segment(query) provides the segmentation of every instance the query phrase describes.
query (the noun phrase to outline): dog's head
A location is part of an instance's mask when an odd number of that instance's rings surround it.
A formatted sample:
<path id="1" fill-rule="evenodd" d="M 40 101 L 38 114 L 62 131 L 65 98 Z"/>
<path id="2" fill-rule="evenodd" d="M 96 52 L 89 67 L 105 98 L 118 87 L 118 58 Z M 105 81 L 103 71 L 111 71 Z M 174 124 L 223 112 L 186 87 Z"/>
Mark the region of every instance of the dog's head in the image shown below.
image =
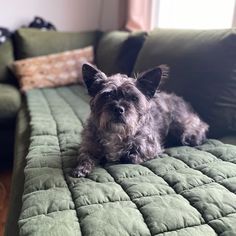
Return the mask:
<path id="1" fill-rule="evenodd" d="M 137 79 L 130 78 L 125 75 L 118 74 L 108 77 L 102 72 L 89 64 L 84 64 L 82 68 L 84 81 L 89 94 L 92 98 L 90 103 L 91 107 L 92 117 L 96 123 L 99 129 L 119 133 L 123 132 L 131 134 L 136 130 L 138 124 L 144 115 L 148 112 L 150 99 L 154 96 L 160 82 L 162 73 L 161 69 L 158 67 L 145 72 L 139 75 Z"/>

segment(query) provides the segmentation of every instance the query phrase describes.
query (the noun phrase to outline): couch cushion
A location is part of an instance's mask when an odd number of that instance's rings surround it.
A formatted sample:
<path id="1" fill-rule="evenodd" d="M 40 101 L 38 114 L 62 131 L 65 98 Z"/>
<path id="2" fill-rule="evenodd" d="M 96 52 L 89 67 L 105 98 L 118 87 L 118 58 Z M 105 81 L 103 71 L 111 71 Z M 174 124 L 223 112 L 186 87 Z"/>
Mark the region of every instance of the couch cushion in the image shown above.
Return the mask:
<path id="1" fill-rule="evenodd" d="M 228 135 L 230 136 L 225 136 L 221 138 L 220 139 L 221 142 L 229 144 L 236 145 L 236 135 Z"/>
<path id="2" fill-rule="evenodd" d="M 11 40 L 7 40 L 7 41 L 0 45 L 0 82 L 11 82 L 12 80 L 12 76 L 8 69 L 8 65 L 11 64 L 14 60 L 13 52 L 13 48 Z"/>
<path id="3" fill-rule="evenodd" d="M 30 29 L 22 28 L 17 31 L 14 38 L 16 50 L 17 59 L 20 59 L 44 55 L 76 49 L 84 47 L 91 45 L 95 45 L 101 33 L 97 31 L 81 32 L 63 32 L 47 31 L 43 31 L 35 29 Z"/>
<path id="4" fill-rule="evenodd" d="M 96 56 L 96 63 L 99 69 L 100 69 L 107 74 L 110 75 L 117 73 L 121 73 L 129 75 L 131 74 L 135 62 L 138 54 L 145 40 L 146 36 L 146 32 L 140 32 L 132 33 L 121 31 L 115 31 L 104 34 L 100 40 L 98 44 Z"/>
<path id="5" fill-rule="evenodd" d="M 21 101 L 21 99 L 19 91 L 14 87 L 10 85 L 2 84 L 0 84 L 0 125 L 12 124 L 16 117 L 16 115 L 20 107 Z"/>
<path id="6" fill-rule="evenodd" d="M 100 235 L 140 235 L 144 236 L 157 235 L 234 235 L 236 218 L 236 196 L 235 192 L 236 180 L 236 165 L 235 161 L 236 151 L 236 146 L 224 144 L 216 140 L 209 140 L 203 145 L 196 147 L 181 146 L 167 149 L 157 158 L 138 165 L 126 164 L 113 164 L 102 166 L 98 166 L 85 178 L 71 178 L 71 170 L 76 164 L 80 134 L 89 111 L 89 100 L 84 89 L 79 86 L 71 86 L 52 89 L 31 90 L 27 92 L 27 102 L 30 118 L 30 138 L 29 151 L 26 157 L 25 178 L 21 212 L 18 224 L 20 231 L 20 235 L 51 235 L 53 230 L 53 235 L 81 235 L 85 236 Z"/>
<path id="7" fill-rule="evenodd" d="M 140 52 L 136 63 L 134 71 L 139 72 L 160 64 L 168 64 L 170 67 L 170 75 L 162 89 L 176 93 L 182 96 L 193 105 L 195 109 L 210 126 L 210 135 L 213 137 L 218 136 L 232 132 L 236 132 L 236 40 L 236 30 L 166 30 L 155 30 L 149 35 Z"/>

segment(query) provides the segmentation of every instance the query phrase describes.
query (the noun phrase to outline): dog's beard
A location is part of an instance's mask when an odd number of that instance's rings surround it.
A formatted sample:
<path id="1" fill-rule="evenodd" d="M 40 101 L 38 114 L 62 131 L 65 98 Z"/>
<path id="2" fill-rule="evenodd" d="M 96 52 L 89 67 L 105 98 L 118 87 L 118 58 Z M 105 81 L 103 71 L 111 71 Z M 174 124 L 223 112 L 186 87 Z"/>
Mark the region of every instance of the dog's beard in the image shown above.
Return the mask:
<path id="1" fill-rule="evenodd" d="M 99 122 L 99 126 L 100 130 L 107 131 L 107 132 L 116 133 L 122 136 L 125 136 L 132 135 L 136 132 L 138 124 L 138 120 L 139 120 L 138 114 L 134 112 L 130 112 L 128 115 L 124 116 L 115 117 L 111 114 L 110 113 L 105 111 L 100 115 Z"/>

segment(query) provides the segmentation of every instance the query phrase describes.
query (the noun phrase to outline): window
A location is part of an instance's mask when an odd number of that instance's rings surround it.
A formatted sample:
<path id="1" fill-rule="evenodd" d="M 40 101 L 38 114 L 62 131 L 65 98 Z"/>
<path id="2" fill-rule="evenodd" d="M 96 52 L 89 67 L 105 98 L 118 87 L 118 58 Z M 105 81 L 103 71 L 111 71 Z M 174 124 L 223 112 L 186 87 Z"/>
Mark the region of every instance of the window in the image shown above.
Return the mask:
<path id="1" fill-rule="evenodd" d="M 231 28 L 233 24 L 235 16 L 234 14 L 235 8 L 235 0 L 154 0 L 153 3 L 153 27 L 166 28 L 171 28 L 194 29 L 214 29 Z"/>

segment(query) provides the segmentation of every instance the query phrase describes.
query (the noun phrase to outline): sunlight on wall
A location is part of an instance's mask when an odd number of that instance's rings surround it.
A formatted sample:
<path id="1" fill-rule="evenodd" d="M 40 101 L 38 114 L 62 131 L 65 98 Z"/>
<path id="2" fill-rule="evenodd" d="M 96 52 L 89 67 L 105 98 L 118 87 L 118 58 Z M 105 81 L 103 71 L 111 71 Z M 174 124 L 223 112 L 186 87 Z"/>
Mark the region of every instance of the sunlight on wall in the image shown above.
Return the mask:
<path id="1" fill-rule="evenodd" d="M 200 29 L 206 29 L 229 28 L 232 26 L 233 17 L 235 0 L 160 0 L 159 11 L 157 21 L 155 25 L 161 28 L 180 28 L 187 29 L 185 28 Z"/>

